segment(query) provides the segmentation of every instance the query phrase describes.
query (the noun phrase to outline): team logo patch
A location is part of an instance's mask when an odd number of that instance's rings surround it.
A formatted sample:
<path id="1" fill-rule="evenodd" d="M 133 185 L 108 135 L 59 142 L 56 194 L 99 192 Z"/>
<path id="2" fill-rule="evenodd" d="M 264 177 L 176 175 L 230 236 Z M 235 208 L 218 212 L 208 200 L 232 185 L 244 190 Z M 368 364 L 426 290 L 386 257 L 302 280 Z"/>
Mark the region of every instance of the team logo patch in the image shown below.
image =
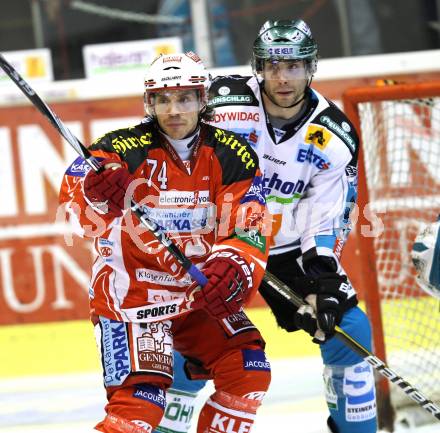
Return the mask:
<path id="1" fill-rule="evenodd" d="M 271 367 L 269 362 L 266 358 L 265 353 L 261 350 L 242 349 L 243 359 L 243 366 L 244 370 L 266 371 L 270 371 Z"/>
<path id="2" fill-rule="evenodd" d="M 310 124 L 307 129 L 305 137 L 305 142 L 314 145 L 320 149 L 320 150 L 324 150 L 328 143 L 332 137 L 332 135 L 325 127 L 317 125 Z"/>

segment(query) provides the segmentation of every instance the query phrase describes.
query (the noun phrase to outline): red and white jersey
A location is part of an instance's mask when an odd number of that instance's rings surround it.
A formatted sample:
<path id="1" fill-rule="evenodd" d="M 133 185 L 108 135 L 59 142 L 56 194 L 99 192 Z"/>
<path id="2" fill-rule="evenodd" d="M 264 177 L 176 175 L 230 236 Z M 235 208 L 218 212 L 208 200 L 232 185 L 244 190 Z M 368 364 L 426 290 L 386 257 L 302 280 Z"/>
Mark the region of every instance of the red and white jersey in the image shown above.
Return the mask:
<path id="1" fill-rule="evenodd" d="M 135 179 L 129 187 L 135 201 L 141 205 L 150 218 L 160 225 L 195 265 L 201 267 L 212 252 L 226 248 L 235 250 L 253 268 L 252 287 L 256 290 L 264 274 L 268 251 L 264 228 L 265 202 L 262 187 L 262 177 L 258 167 L 258 157 L 245 140 L 231 132 L 202 123 L 193 150 L 191 161 L 183 162 L 153 122 L 145 122 L 135 126 L 110 132 L 95 141 L 89 149 L 98 158 L 111 158 L 121 162 L 133 175 Z M 192 281 L 189 276 L 129 209 L 121 218 L 112 218 L 89 205 L 83 194 L 83 182 L 89 166 L 79 157 L 66 171 L 60 191 L 60 202 L 64 204 L 82 236 L 94 238 L 98 256 L 93 266 L 90 288 L 91 306 L 96 314 L 122 321 L 130 321 L 126 310 L 151 304 L 164 307 L 153 310 L 158 320 L 170 317 L 173 312 L 173 300 L 181 298 Z"/>

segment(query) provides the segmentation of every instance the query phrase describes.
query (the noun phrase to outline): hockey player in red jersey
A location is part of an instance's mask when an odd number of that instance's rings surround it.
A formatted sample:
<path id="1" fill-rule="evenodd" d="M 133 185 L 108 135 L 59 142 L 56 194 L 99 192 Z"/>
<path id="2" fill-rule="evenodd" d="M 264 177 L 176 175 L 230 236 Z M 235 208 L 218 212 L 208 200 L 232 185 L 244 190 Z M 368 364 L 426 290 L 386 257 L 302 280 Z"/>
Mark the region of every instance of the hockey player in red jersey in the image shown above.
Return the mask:
<path id="1" fill-rule="evenodd" d="M 329 410 L 328 427 L 332 433 L 373 433 L 377 432 L 374 369 L 361 357 L 333 336 L 336 324 L 371 351 L 371 327 L 367 316 L 357 305 L 357 295 L 340 263 L 339 257 L 350 229 L 350 212 L 354 205 L 357 193 L 357 162 L 359 142 L 354 126 L 341 110 L 312 87 L 312 81 L 318 64 L 318 46 L 308 25 L 302 20 L 268 20 L 262 27 L 253 44 L 253 76 L 241 76 L 237 75 L 218 77 L 212 82 L 210 103 L 215 109 L 215 124 L 244 136 L 259 155 L 267 204 L 274 220 L 267 270 L 298 292 L 309 305 L 296 309 L 263 280 L 259 290 L 274 314 L 278 324 L 289 332 L 305 329 L 319 345 L 324 367 L 325 396 Z M 186 432 L 168 417 L 166 412 L 157 433 Z M 176 372 L 173 388 L 176 392 L 189 389 L 194 399 L 197 388 L 181 379 L 183 375 Z"/>
<path id="2" fill-rule="evenodd" d="M 106 169 L 100 173 L 85 170 L 81 160 L 77 160 L 67 170 L 61 186 L 60 199 L 84 236 L 93 238 L 98 256 L 93 266 L 89 293 L 92 316 L 103 369 L 103 378 L 107 393 L 106 418 L 95 427 L 105 433 L 133 433 L 150 432 L 158 425 L 164 411 L 166 391 L 173 379 L 173 347 L 191 361 L 190 376 L 214 379 L 215 390 L 201 410 L 197 432 L 235 431 L 250 432 L 258 408 L 270 382 L 270 366 L 265 357 L 263 338 L 241 308 L 261 282 L 266 264 L 269 242 L 264 238 L 265 202 L 257 155 L 245 140 L 228 131 L 208 125 L 205 121 L 213 117 L 206 100 L 211 78 L 196 54 L 160 55 L 150 66 L 145 81 L 145 102 L 148 118 L 136 126 L 112 131 L 95 141 L 89 149 Z M 209 280 L 202 289 L 188 277 L 168 252 L 137 219 L 129 208 L 130 196 L 141 206 L 148 217 L 158 223 Z M 193 309 L 187 314 L 176 317 L 176 300 L 187 297 Z"/>

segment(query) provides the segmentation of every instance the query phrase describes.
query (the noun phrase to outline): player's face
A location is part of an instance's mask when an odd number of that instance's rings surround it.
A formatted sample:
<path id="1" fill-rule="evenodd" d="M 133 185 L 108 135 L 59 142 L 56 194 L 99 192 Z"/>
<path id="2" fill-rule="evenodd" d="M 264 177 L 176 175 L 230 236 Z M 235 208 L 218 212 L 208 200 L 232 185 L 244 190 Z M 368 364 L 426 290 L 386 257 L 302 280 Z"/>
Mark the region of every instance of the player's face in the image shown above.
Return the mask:
<path id="1" fill-rule="evenodd" d="M 278 106 L 282 107 L 289 107 L 301 98 L 305 90 L 308 80 L 308 76 L 305 63 L 301 60 L 273 61 L 268 60 L 264 62 L 264 68 L 262 72 L 264 80 L 264 85 L 265 91 Z"/>
<path id="2" fill-rule="evenodd" d="M 181 139 L 191 134 L 196 128 L 198 123 L 201 106 L 197 90 L 190 89 L 188 90 L 178 90 L 162 91 L 155 93 L 152 97 L 152 107 L 157 118 L 159 125 L 163 131 L 173 139 Z"/>

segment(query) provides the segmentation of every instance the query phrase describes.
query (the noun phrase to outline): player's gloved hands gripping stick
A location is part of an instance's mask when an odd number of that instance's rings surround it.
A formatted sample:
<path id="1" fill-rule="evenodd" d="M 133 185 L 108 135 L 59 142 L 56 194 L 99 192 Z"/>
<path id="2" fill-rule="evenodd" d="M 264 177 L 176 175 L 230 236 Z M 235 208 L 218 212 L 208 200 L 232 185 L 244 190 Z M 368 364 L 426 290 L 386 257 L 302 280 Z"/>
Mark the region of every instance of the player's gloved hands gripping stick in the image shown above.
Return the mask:
<path id="1" fill-rule="evenodd" d="M 127 189 L 133 179 L 132 176 L 126 167 L 122 166 L 120 162 L 112 159 L 107 159 L 102 162 L 102 166 L 106 169 L 98 173 L 90 169 L 84 181 L 84 194 L 87 200 L 91 203 L 94 208 L 102 210 L 104 204 L 108 205 L 105 213 L 116 218 L 122 216 L 122 212 L 126 207 L 124 201 Z"/>
<path id="2" fill-rule="evenodd" d="M 335 334 L 335 326 L 340 324 L 344 312 L 358 304 L 355 292 L 350 283 L 345 275 L 340 275 L 335 272 L 328 272 L 313 276 L 306 276 L 297 278 L 295 286 L 295 291 L 301 293 L 302 297 L 310 305 L 300 307 L 295 314 L 294 320 L 297 327 L 303 329 L 314 337 L 314 342 L 318 343 L 322 343 Z"/>
<path id="3" fill-rule="evenodd" d="M 208 259 L 202 270 L 205 275 L 208 279 L 208 283 L 203 287 L 196 291 L 197 283 L 193 283 L 186 292 L 192 294 L 194 300 L 191 306 L 194 309 L 204 308 L 212 316 L 218 319 L 224 318 L 232 314 L 238 313 L 241 309 L 252 287 L 252 272 L 248 263 L 233 250 L 222 250 L 212 254 Z"/>

